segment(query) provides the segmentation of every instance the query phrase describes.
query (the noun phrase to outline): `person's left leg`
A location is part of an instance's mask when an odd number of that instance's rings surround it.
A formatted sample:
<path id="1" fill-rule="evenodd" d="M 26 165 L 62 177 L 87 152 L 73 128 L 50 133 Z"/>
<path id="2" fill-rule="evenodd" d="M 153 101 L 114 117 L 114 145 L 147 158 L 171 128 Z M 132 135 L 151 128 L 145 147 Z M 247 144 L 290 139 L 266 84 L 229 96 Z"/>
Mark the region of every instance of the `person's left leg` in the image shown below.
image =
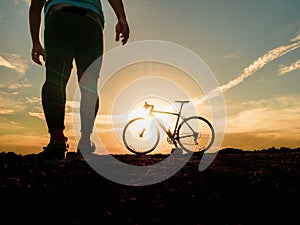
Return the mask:
<path id="1" fill-rule="evenodd" d="M 99 104 L 99 99 L 97 87 L 98 85 L 98 80 L 102 62 L 103 46 L 103 32 L 101 27 L 91 19 L 88 17 L 82 17 L 78 25 L 80 26 L 77 31 L 78 33 L 76 42 L 75 61 L 77 69 L 78 78 L 80 91 L 81 95 L 80 107 L 81 129 L 81 137 L 78 146 L 80 150 L 87 151 L 91 151 L 91 144 L 90 135 L 92 134 L 96 117 L 98 112 Z"/>

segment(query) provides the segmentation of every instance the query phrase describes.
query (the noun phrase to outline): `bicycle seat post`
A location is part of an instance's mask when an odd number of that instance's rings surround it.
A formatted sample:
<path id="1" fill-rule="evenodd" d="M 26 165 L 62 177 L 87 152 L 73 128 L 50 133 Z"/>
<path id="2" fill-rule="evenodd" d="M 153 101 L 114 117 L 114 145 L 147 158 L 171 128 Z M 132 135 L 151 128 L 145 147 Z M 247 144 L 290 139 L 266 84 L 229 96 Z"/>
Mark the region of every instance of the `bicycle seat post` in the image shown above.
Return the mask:
<path id="1" fill-rule="evenodd" d="M 183 106 L 183 104 L 188 103 L 190 102 L 188 101 L 175 101 L 176 103 L 180 103 L 181 105 L 180 104 L 179 114 L 180 116 Z"/>

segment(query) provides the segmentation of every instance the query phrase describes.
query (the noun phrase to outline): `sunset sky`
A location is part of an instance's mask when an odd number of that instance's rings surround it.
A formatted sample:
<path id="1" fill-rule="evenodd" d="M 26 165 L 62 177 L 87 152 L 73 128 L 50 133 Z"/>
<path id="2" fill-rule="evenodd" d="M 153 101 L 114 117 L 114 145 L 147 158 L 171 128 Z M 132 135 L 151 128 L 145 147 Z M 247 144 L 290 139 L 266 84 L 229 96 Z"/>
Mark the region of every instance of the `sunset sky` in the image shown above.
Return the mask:
<path id="1" fill-rule="evenodd" d="M 300 0 L 294 0 L 191 0 L 129 0 L 124 2 L 131 33 L 129 43 L 145 40 L 159 40 L 173 43 L 188 49 L 203 59 L 214 74 L 219 83 L 226 105 L 226 131 L 221 148 L 230 147 L 251 150 L 282 146 L 293 148 L 300 147 L 300 87 Z M 37 153 L 48 143 L 48 135 L 41 104 L 41 90 L 45 77 L 45 68 L 33 63 L 30 58 L 31 44 L 28 21 L 29 0 L 1 0 L 0 7 L 0 151 L 12 151 L 20 154 Z M 108 118 L 114 110 L 111 104 L 117 96 L 124 96 L 124 85 L 134 85 L 134 79 L 141 78 L 150 85 L 147 79 L 150 75 L 145 68 L 154 68 L 156 78 L 151 78 L 155 86 L 155 79 L 167 80 L 165 87 L 180 86 L 186 96 L 193 98 L 202 93 L 192 87 L 196 84 L 180 71 L 166 65 L 148 64 L 146 65 L 134 65 L 116 73 L 106 84 L 100 94 L 102 103 L 97 127 L 110 129 L 112 125 Z M 66 122 L 66 134 L 69 138 L 70 150 L 76 150 L 72 119 L 72 108 L 74 108 L 74 96 L 76 92 L 76 73 L 74 69 L 66 91 L 68 92 Z M 105 52 L 122 47 L 114 39 L 114 29 L 116 18 L 111 8 L 106 0 L 102 0 L 106 21 L 104 33 L 105 37 Z M 113 152 L 126 152 L 122 147 L 122 143 L 116 138 L 107 139 Z M 170 95 L 170 103 L 179 96 Z"/>

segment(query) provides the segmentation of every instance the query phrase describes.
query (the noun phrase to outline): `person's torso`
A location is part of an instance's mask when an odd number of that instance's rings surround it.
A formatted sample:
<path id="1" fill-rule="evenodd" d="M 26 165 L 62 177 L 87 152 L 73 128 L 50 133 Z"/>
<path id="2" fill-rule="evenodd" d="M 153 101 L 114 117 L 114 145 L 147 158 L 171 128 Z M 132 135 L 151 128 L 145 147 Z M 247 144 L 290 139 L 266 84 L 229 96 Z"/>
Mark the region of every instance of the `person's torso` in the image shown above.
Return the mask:
<path id="1" fill-rule="evenodd" d="M 105 22 L 102 7 L 100 0 L 48 0 L 45 4 L 44 10 L 44 14 L 45 18 L 51 7 L 58 4 L 66 4 L 85 8 L 90 10 L 98 14 L 99 15 L 102 22 L 103 27 Z"/>

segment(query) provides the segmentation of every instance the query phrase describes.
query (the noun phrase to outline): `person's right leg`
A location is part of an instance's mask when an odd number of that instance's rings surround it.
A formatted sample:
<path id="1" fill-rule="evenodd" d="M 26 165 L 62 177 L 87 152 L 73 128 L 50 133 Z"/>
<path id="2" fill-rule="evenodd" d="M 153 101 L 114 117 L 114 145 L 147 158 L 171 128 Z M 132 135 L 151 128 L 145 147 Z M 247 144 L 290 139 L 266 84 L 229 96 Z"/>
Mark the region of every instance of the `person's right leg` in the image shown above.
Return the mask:
<path id="1" fill-rule="evenodd" d="M 72 67 L 73 56 L 74 54 L 72 38 L 73 28 L 69 26 L 71 20 L 70 16 L 60 12 L 56 12 L 48 17 L 45 26 L 45 30 L 44 34 L 45 38 L 46 66 L 46 79 L 42 88 L 42 103 L 46 121 L 50 135 L 50 141 L 49 145 L 55 142 L 65 144 L 67 139 L 64 135 L 63 131 L 65 128 L 64 120 L 65 114 L 66 92 L 66 86 L 69 79 Z"/>

